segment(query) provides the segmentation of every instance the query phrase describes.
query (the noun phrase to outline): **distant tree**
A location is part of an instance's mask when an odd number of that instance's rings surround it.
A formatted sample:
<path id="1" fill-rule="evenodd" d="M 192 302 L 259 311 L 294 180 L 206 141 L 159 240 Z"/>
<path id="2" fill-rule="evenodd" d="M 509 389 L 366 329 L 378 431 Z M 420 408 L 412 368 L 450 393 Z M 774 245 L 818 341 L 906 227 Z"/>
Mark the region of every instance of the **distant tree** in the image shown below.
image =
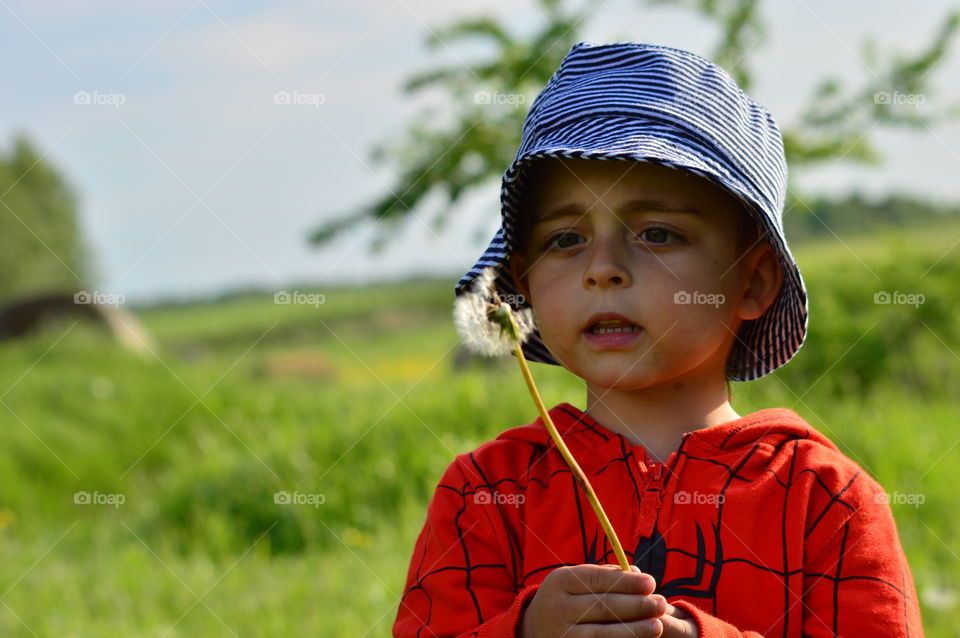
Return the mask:
<path id="1" fill-rule="evenodd" d="M 462 41 L 479 40 L 491 46 L 494 53 L 485 60 L 421 72 L 407 79 L 403 90 L 409 94 L 436 87 L 450 98 L 442 111 L 426 109 L 414 118 L 402 139 L 373 149 L 373 161 L 394 163 L 401 171 L 394 187 L 368 205 L 318 226 L 308 239 L 316 246 L 363 222 L 379 222 L 372 245 L 379 248 L 391 235 L 395 225 L 407 219 L 431 191 L 444 192 L 447 203 L 432 222 L 438 227 L 458 212 L 456 205 L 467 191 L 498 177 L 513 159 L 525 112 L 573 44 L 580 40 L 580 29 L 596 3 L 591 2 L 578 10 L 564 10 L 559 0 L 537 0 L 543 16 L 540 26 L 529 36 L 514 35 L 501 23 L 489 17 L 469 18 L 430 32 L 427 43 L 432 50 Z M 916 108 L 916 96 L 930 97 L 929 75 L 945 56 L 960 22 L 960 12 L 947 14 L 928 47 L 911 57 L 895 54 L 880 62 L 875 42 L 868 42 L 864 49 L 865 60 L 873 72 L 859 87 L 846 88 L 835 78 L 823 79 L 810 97 L 798 121 L 782 127 L 787 158 L 792 168 L 837 161 L 876 164 L 882 159 L 871 141 L 876 127 L 928 127 L 959 113 L 954 105 L 935 110 Z M 716 23 L 721 35 L 711 57 L 729 71 L 748 92 L 753 85 L 750 64 L 768 29 L 759 9 L 760 0 L 646 0 L 645 5 L 684 7 Z M 788 207 L 800 202 L 800 209 L 813 210 L 792 191 Z"/>
<path id="2" fill-rule="evenodd" d="M 77 217 L 77 201 L 71 189 L 59 172 L 44 159 L 24 136 L 17 136 L 8 155 L 0 155 L 0 303 L 17 296 L 34 294 L 40 291 L 62 291 L 79 290 L 89 279 L 89 254 L 82 239 Z"/>
<path id="3" fill-rule="evenodd" d="M 904 225 L 918 226 L 929 225 L 942 228 L 941 224 L 946 220 L 960 221 L 960 205 L 947 205 L 902 194 L 888 194 L 879 198 L 867 198 L 855 191 L 840 197 L 818 197 L 809 203 L 810 214 L 789 215 L 784 218 L 785 230 L 791 242 L 824 237 L 840 237 Z"/>

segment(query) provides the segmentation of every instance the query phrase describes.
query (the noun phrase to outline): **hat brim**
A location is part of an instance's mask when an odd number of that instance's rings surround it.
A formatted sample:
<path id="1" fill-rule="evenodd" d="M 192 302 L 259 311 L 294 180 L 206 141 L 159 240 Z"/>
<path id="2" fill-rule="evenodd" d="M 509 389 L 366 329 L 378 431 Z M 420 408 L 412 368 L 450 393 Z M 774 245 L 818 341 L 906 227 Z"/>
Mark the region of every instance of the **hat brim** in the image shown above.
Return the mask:
<path id="1" fill-rule="evenodd" d="M 509 259 L 516 246 L 520 196 L 529 164 L 532 160 L 547 157 L 643 161 L 695 173 L 715 183 L 740 199 L 768 238 L 777 255 L 784 275 L 781 289 L 771 306 L 757 319 L 743 322 L 727 361 L 727 378 L 733 381 L 748 381 L 761 377 L 788 362 L 798 351 L 806 336 L 808 316 L 806 289 L 799 269 L 786 243 L 774 203 L 751 196 L 749 186 L 742 178 L 738 169 L 722 162 L 723 152 L 713 153 L 701 146 L 691 147 L 683 136 L 670 137 L 669 132 L 639 133 L 630 136 L 626 145 L 621 132 L 614 144 L 604 144 L 603 139 L 585 140 L 585 131 L 579 130 L 569 136 L 580 141 L 576 146 L 547 140 L 517 158 L 505 172 L 502 179 L 501 198 L 502 224 L 478 261 L 456 285 L 455 294 L 462 295 L 485 267 L 495 267 L 497 274 L 496 286 L 508 296 L 512 306 L 518 310 L 530 306 L 520 293 L 509 269 Z M 522 347 L 528 361 L 558 365 L 536 329 Z"/>

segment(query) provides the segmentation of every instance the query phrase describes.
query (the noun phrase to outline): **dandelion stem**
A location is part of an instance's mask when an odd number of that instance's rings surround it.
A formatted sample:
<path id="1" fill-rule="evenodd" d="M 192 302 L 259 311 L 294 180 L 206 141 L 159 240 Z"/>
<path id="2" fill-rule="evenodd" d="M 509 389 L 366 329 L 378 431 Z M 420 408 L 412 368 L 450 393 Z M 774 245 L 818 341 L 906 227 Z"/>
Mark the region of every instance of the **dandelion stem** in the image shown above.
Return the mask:
<path id="1" fill-rule="evenodd" d="M 586 476 L 562 439 L 544 404 L 536 386 L 524 356 L 519 342 L 514 341 L 514 352 L 521 369 L 529 391 L 552 438 L 572 472 L 573 476 L 584 492 L 598 519 L 623 571 L 630 571 L 630 565 L 619 540 L 606 514 Z"/>

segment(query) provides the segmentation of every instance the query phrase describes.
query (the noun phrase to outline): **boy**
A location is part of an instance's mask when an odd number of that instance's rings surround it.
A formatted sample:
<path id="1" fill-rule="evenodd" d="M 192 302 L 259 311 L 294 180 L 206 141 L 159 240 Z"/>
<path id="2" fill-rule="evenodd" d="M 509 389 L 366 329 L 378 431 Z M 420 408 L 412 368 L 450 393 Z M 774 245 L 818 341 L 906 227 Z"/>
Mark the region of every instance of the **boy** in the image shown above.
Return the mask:
<path id="1" fill-rule="evenodd" d="M 726 382 L 757 379 L 789 361 L 803 343 L 807 321 L 806 290 L 781 229 L 787 175 L 780 132 L 769 113 L 743 93 L 721 68 L 687 51 L 635 43 L 576 44 L 531 106 L 516 159 L 503 176 L 501 228 L 475 267 L 458 284 L 459 295 L 487 265 L 497 268 L 497 286 L 517 308 L 532 306 L 538 329 L 524 347 L 526 359 L 561 365 L 585 380 L 588 407 L 584 412 L 566 402 L 551 409 L 552 419 L 594 488 L 636 571 L 620 571 L 603 531 L 540 420 L 505 432 L 450 464 L 439 482 L 412 555 L 393 636 L 599 637 L 668 636 L 923 636 L 914 585 L 882 487 L 791 409 L 770 408 L 740 417 L 731 407 Z"/>

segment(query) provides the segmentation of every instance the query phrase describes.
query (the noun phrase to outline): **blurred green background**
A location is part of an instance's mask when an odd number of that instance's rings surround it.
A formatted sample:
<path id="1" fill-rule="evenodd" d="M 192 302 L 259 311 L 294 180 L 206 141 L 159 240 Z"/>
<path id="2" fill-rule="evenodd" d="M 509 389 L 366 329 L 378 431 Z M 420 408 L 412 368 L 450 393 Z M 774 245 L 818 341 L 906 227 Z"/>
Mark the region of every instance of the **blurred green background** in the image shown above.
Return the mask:
<path id="1" fill-rule="evenodd" d="M 0 633 L 5 636 L 218 636 L 240 628 L 241 635 L 388 636 L 413 545 L 436 481 L 453 456 L 536 416 L 514 362 L 457 364 L 458 342 L 450 318 L 452 281 L 422 281 L 358 289 L 326 289 L 318 306 L 277 304 L 266 294 L 231 297 L 212 303 L 142 308 L 139 314 L 159 343 L 151 354 L 137 355 L 114 344 L 105 331 L 83 321 L 62 322 L 0 351 L 0 513 Z M 734 385 L 739 413 L 772 406 L 790 406 L 833 440 L 892 493 L 925 495 L 922 505 L 892 504 L 916 580 L 929 636 L 954 636 L 960 617 L 955 606 L 959 526 L 954 488 L 960 481 L 957 442 L 960 329 L 956 321 L 960 263 L 952 252 L 960 226 L 939 224 L 805 243 L 795 249 L 811 293 L 809 339 L 792 363 L 761 381 Z M 536 364 L 534 372 L 549 404 L 565 400 L 584 407 L 579 381 L 562 370 Z M 923 293 L 920 305 L 874 303 L 875 293 Z M 280 491 L 318 496 L 310 503 L 274 503 Z M 100 503 L 74 504 L 78 491 L 100 494 Z M 123 504 L 110 503 L 108 495 L 122 495 Z"/>
<path id="2" fill-rule="evenodd" d="M 497 225 L 498 178 L 513 157 L 526 109 L 574 42 L 630 39 L 689 48 L 722 64 L 743 88 L 773 110 L 784 134 L 791 183 L 783 222 L 810 291 L 808 340 L 793 362 L 758 381 L 733 386 L 739 414 L 777 405 L 794 409 L 895 495 L 892 506 L 917 585 L 928 637 L 957 636 L 960 528 L 954 487 L 960 483 L 960 284 L 960 209 L 956 205 L 957 85 L 941 72 L 958 40 L 960 8 L 949 2 L 872 4 L 868 21 L 860 5 L 774 0 L 495 1 L 470 11 L 426 0 L 323 6 L 306 3 L 35 3 L 11 0 L 0 8 L 7 87 L 0 114 L 0 208 L 0 637 L 387 636 L 395 617 L 411 553 L 437 480 L 453 457 L 537 416 L 514 361 L 479 361 L 462 352 L 451 318 L 454 284 Z M 585 407 L 581 382 L 560 368 L 534 366 L 547 405 L 565 401 Z M 426 272 L 434 277 L 348 287 L 344 283 Z M 195 294 L 192 301 L 173 301 L 157 291 Z M 881 40 L 864 30 L 878 21 Z M 299 272 L 313 283 L 293 288 Z"/>

